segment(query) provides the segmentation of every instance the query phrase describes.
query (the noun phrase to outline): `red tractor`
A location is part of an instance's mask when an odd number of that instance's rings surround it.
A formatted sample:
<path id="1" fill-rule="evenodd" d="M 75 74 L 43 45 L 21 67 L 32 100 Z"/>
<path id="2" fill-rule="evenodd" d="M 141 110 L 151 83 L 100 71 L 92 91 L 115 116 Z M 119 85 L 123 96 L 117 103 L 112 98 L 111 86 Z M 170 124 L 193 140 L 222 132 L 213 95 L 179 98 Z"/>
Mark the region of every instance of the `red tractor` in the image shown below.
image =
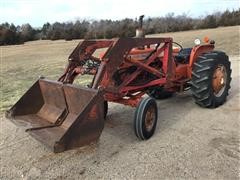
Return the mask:
<path id="1" fill-rule="evenodd" d="M 68 61 L 68 65 L 63 75 L 56 81 L 52 81 L 40 78 L 7 113 L 7 117 L 11 119 L 15 124 L 26 126 L 29 133 L 52 149 L 55 152 L 59 152 L 76 147 L 82 146 L 98 139 L 104 127 L 104 120 L 107 114 L 108 102 L 114 102 L 131 106 L 136 108 L 134 119 L 134 130 L 137 137 L 142 140 L 149 139 L 154 133 L 158 118 L 158 111 L 156 100 L 169 97 L 176 92 L 182 92 L 190 89 L 194 98 L 196 103 L 203 107 L 214 108 L 222 105 L 225 101 L 230 87 L 231 75 L 230 62 L 227 55 L 223 52 L 214 50 L 215 41 L 206 39 L 204 44 L 201 44 L 200 40 L 195 40 L 195 46 L 190 48 L 184 48 L 170 38 L 145 38 L 142 28 L 142 16 L 137 31 L 137 37 L 133 38 L 123 38 L 107 40 L 84 40 L 75 48 L 69 57 Z M 76 77 L 86 75 L 84 74 L 93 75 L 92 82 L 86 87 L 77 86 L 73 84 Z M 148 94 L 148 97 L 143 98 L 143 94 Z M 98 50 L 102 51 L 99 56 Z"/>

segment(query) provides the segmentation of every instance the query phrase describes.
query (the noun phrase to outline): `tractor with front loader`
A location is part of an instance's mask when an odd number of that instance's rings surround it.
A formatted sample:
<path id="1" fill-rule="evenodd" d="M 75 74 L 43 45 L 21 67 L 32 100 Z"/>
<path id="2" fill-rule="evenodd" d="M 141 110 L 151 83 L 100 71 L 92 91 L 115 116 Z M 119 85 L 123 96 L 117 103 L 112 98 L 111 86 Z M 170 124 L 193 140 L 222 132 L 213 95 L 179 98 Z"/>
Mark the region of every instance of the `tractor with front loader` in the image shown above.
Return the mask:
<path id="1" fill-rule="evenodd" d="M 133 128 L 137 137 L 141 140 L 148 140 L 154 133 L 158 118 L 158 111 L 156 100 L 170 97 L 173 93 L 186 91 L 190 89 L 194 99 L 197 104 L 203 107 L 210 108 L 215 108 L 223 104 L 227 97 L 230 86 L 231 76 L 230 62 L 228 56 L 223 52 L 214 50 L 214 46 L 215 42 L 206 38 L 203 44 L 197 39 L 194 46 L 190 48 L 184 48 L 178 43 L 174 42 L 172 38 L 145 38 L 142 26 L 142 20 L 143 16 L 141 16 L 139 26 L 136 32 L 136 38 L 121 38 L 106 40 L 85 40 L 80 42 L 70 55 L 68 59 L 68 64 L 62 76 L 56 81 L 49 80 L 44 78 L 39 78 L 27 92 L 6 112 L 6 116 L 13 122 L 18 125 L 25 127 L 27 132 L 38 140 L 49 147 L 55 152 L 60 152 L 82 146 L 98 140 L 104 127 L 105 120 L 108 109 L 108 102 L 113 102 L 136 107 L 133 123 Z M 87 87 L 79 86 L 72 84 L 77 77 L 81 77 L 87 74 L 93 76 L 92 82 Z M 100 49 L 102 53 L 95 55 Z"/>

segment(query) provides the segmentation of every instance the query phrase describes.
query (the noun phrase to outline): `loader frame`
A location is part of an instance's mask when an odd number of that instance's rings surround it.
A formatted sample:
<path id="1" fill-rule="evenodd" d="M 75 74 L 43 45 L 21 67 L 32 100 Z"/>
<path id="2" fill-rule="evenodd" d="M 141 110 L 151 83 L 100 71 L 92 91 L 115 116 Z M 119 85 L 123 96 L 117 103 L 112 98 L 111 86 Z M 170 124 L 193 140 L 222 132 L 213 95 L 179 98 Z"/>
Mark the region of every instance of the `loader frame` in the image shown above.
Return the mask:
<path id="1" fill-rule="evenodd" d="M 121 39 L 109 40 L 99 40 L 101 41 L 86 40 L 80 43 L 75 49 L 69 57 L 69 64 L 64 73 L 58 80 L 64 83 L 73 83 L 74 79 L 80 74 L 90 74 L 94 75 L 93 81 L 90 87 L 94 89 L 100 88 L 105 90 L 104 97 L 106 101 L 110 101 L 132 106 L 136 106 L 141 98 L 149 87 L 158 86 L 162 86 L 169 87 L 173 86 L 171 79 L 175 76 L 173 70 L 174 66 L 172 54 L 172 38 L 119 38 Z M 127 67 L 132 67 L 136 67 L 135 71 L 128 76 L 124 78 L 122 82 L 116 86 L 112 78 L 117 70 Z M 156 78 L 144 82 L 140 85 L 130 85 L 144 71 L 154 75 Z M 142 53 L 141 48 L 150 53 L 142 61 L 130 56 L 137 53 L 140 48 L 139 53 Z M 95 62 L 99 62 L 99 66 L 86 70 L 83 66 L 86 60 L 91 59 Z M 96 50 L 103 48 L 108 48 L 102 58 L 93 57 L 93 55 Z M 150 64 L 157 60 L 162 61 L 162 71 L 161 71 Z"/>

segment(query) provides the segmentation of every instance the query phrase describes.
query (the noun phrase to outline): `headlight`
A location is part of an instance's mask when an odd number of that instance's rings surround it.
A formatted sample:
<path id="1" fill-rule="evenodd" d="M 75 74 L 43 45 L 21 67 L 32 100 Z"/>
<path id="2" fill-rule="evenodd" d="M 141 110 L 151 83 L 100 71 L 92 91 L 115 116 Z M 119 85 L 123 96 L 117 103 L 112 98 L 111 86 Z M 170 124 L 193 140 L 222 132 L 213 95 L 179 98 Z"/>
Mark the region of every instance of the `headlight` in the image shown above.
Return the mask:
<path id="1" fill-rule="evenodd" d="M 195 45 L 200 45 L 201 44 L 201 40 L 199 39 L 195 39 L 194 41 Z"/>

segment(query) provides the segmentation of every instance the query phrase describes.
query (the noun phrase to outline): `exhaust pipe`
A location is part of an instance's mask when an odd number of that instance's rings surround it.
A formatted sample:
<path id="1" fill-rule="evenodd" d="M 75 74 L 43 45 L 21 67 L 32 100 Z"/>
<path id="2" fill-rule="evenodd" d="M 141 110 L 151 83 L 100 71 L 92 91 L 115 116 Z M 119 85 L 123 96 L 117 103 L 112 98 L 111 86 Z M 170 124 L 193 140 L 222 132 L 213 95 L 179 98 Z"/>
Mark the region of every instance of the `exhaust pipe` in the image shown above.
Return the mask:
<path id="1" fill-rule="evenodd" d="M 139 18 L 138 24 L 138 28 L 136 30 L 136 37 L 139 38 L 144 38 L 145 36 L 145 34 L 143 28 L 143 21 L 144 15 L 141 15 Z"/>

